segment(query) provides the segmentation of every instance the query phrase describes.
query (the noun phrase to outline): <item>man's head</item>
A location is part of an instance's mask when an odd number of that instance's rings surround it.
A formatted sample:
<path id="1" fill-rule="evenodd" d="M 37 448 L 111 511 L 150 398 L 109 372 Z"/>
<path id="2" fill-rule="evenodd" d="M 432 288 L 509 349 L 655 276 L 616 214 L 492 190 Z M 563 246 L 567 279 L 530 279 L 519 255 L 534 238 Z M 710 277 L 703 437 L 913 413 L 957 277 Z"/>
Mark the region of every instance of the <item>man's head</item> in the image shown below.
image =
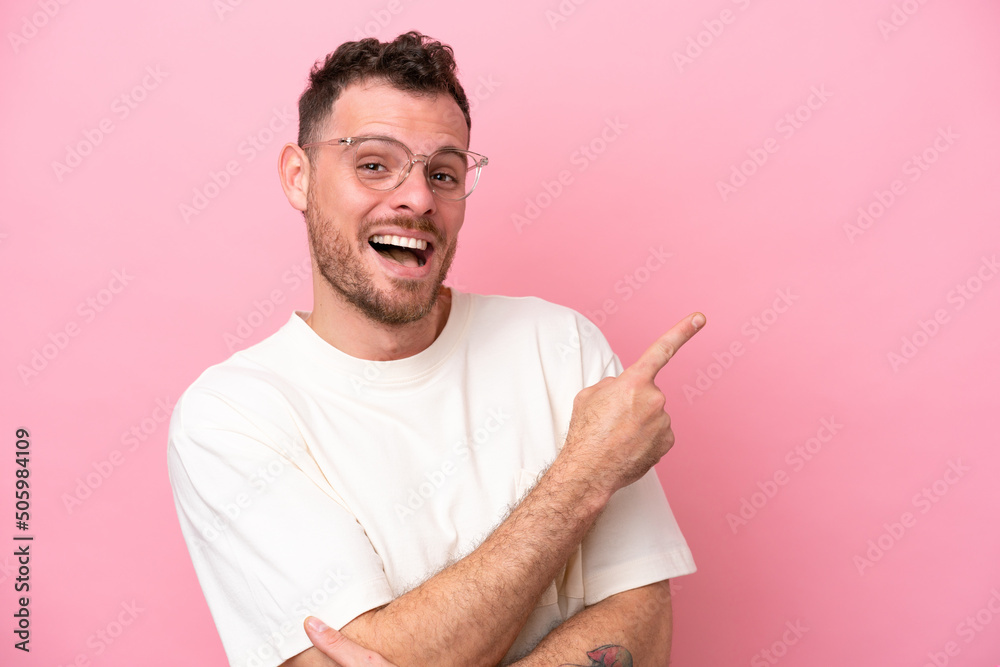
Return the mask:
<path id="1" fill-rule="evenodd" d="M 352 144 L 323 143 L 303 149 L 307 145 L 350 137 L 385 137 L 401 143 L 417 155 L 429 155 L 438 150 L 468 148 L 470 124 L 467 99 L 455 75 L 455 64 L 450 48 L 417 33 L 406 33 L 386 44 L 370 39 L 344 44 L 313 68 L 309 86 L 300 99 L 299 143 L 284 146 L 279 168 L 287 198 L 306 218 L 314 264 L 314 283 L 318 305 L 326 298 L 352 304 L 370 320 L 393 326 L 416 321 L 431 313 L 455 251 L 465 211 L 465 200 L 453 201 L 434 193 L 425 173 L 426 163 L 414 163 L 408 177 L 397 187 L 387 190 L 372 190 L 361 176 L 382 169 Z"/>
<path id="2" fill-rule="evenodd" d="M 321 140 L 323 126 L 339 96 L 351 84 L 375 81 L 383 82 L 398 90 L 418 95 L 446 94 L 454 98 L 464 119 L 467 130 L 472 131 L 468 100 L 456 74 L 456 65 L 452 48 L 417 32 L 412 31 L 400 35 L 391 42 L 382 43 L 373 38 L 344 43 L 326 57 L 322 64 L 318 61 L 311 71 L 309 85 L 299 98 L 299 146 Z"/>

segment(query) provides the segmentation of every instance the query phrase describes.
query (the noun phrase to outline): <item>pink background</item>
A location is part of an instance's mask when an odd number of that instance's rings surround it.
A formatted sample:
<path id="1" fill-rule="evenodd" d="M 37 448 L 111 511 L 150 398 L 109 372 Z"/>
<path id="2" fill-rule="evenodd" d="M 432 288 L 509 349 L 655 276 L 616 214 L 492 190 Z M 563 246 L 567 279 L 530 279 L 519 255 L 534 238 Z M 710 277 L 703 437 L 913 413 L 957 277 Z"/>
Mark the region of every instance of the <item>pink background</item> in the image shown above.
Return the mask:
<path id="1" fill-rule="evenodd" d="M 164 411 L 204 368 L 275 331 L 295 308 L 311 308 L 311 287 L 295 274 L 308 260 L 303 220 L 284 200 L 276 178 L 277 151 L 296 133 L 295 104 L 313 60 L 365 32 L 385 39 L 415 28 L 453 45 L 473 108 L 472 148 L 491 158 L 469 208 L 451 284 L 470 292 L 537 295 L 575 308 L 597 321 L 626 365 L 666 328 L 694 309 L 708 314 L 708 325 L 659 376 L 679 441 L 657 468 L 700 569 L 676 581 L 674 665 L 994 665 L 1000 662 L 1000 462 L 996 424 L 1000 280 L 992 263 L 1000 248 L 1000 5 L 990 0 L 906 1 L 525 2 L 485 3 L 382 0 L 352 3 L 210 0 L 158 3 L 7 0 L 3 5 L 0 267 L 3 283 L 3 408 L 0 429 L 0 636 L 0 663 L 20 665 L 221 665 L 225 658 L 181 537 L 166 473 Z M 14 430 L 31 432 L 31 654 L 13 650 Z M 70 148 L 86 153 L 64 170 Z M 671 255 L 664 263 L 650 260 L 651 248 Z M 859 206 L 874 215 L 857 227 Z"/>

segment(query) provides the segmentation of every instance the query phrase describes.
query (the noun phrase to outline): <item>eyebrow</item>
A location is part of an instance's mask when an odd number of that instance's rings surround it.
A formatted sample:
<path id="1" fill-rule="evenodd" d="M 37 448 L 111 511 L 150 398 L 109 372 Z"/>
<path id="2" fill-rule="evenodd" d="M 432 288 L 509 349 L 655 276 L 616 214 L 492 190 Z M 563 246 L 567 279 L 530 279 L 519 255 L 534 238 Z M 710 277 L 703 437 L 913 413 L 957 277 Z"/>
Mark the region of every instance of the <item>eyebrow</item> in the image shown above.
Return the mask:
<path id="1" fill-rule="evenodd" d="M 353 137 L 366 137 L 386 139 L 394 140 L 410 148 L 404 141 L 397 137 L 392 136 L 388 134 L 376 133 L 363 133 L 346 135 Z M 426 155 L 429 155 L 435 151 L 449 149 L 466 151 L 470 148 L 448 144 L 449 145 L 439 146 Z"/>

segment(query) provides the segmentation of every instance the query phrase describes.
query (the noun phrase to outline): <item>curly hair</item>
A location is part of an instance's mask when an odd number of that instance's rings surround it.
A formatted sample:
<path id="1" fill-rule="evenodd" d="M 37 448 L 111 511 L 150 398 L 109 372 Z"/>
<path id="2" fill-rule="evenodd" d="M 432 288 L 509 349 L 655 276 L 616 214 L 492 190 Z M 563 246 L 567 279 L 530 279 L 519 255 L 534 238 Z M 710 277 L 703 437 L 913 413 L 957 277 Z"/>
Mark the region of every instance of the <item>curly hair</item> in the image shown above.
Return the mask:
<path id="1" fill-rule="evenodd" d="M 468 99 L 456 75 L 457 68 L 452 48 L 416 31 L 410 31 L 384 43 L 372 38 L 342 44 L 322 61 L 317 61 L 311 70 L 308 86 L 299 98 L 299 123 L 298 142 L 300 146 L 322 138 L 318 135 L 336 100 L 350 84 L 372 80 L 381 80 L 402 91 L 417 94 L 449 94 L 454 98 L 462 112 L 467 126 L 471 132 L 471 122 Z"/>

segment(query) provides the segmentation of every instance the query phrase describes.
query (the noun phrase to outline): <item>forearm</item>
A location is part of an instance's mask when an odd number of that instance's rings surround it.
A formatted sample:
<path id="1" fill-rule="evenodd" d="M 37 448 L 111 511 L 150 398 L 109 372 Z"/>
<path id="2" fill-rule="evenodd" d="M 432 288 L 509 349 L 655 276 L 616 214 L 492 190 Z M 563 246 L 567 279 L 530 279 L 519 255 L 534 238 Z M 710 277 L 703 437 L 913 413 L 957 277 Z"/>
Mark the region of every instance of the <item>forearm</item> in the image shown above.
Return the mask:
<path id="1" fill-rule="evenodd" d="M 579 612 L 563 623 L 543 639 L 531 654 L 513 665 L 517 667 L 554 667 L 566 665 L 585 667 L 665 667 L 669 661 L 672 627 L 672 612 L 668 580 L 613 595 Z"/>
<path id="2" fill-rule="evenodd" d="M 587 484 L 572 465 L 558 458 L 532 491 L 475 551 L 383 608 L 364 614 L 341 629 L 345 636 L 376 651 L 398 666 L 456 665 L 462 667 L 497 664 L 515 640 L 539 598 L 583 538 L 611 496 L 607 491 Z"/>

